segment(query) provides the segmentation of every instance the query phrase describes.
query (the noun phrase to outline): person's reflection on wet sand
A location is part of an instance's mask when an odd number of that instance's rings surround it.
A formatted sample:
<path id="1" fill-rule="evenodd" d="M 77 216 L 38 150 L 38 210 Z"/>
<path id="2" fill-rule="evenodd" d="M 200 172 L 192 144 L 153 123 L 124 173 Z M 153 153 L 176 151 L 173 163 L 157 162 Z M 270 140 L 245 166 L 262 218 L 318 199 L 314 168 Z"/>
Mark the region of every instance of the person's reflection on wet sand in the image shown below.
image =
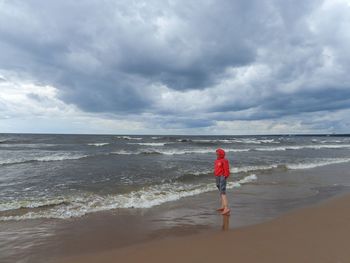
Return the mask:
<path id="1" fill-rule="evenodd" d="M 228 215 L 224 215 L 222 216 L 223 218 L 222 230 L 224 231 L 227 231 L 229 228 L 229 220 L 230 216 Z"/>

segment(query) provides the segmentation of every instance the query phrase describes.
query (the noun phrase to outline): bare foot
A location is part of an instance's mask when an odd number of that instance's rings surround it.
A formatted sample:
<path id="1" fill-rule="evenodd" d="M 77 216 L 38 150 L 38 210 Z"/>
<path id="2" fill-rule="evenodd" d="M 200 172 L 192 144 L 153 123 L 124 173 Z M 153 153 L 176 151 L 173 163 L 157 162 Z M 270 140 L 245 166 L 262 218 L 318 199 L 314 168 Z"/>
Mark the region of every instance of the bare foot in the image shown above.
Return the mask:
<path id="1" fill-rule="evenodd" d="M 229 215 L 230 213 L 230 209 L 227 208 L 223 210 L 221 214 L 224 215 Z"/>
<path id="2" fill-rule="evenodd" d="M 224 211 L 224 208 L 219 208 L 215 210 L 221 212 Z"/>

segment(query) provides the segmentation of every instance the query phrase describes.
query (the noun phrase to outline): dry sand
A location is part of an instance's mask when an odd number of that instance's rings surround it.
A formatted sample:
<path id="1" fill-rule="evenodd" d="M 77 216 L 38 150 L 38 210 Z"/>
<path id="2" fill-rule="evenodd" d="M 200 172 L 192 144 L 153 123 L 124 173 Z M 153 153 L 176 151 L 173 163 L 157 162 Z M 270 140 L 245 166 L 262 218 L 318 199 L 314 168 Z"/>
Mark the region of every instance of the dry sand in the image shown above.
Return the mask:
<path id="1" fill-rule="evenodd" d="M 260 224 L 226 231 L 160 240 L 99 253 L 87 254 L 63 259 L 57 262 L 65 263 L 112 262 L 168 262 L 202 262 L 242 262 L 246 263 L 253 262 L 265 263 L 279 262 L 283 263 L 294 262 L 318 262 L 346 263 L 350 262 L 350 195 L 334 198 L 319 205 L 291 212 L 271 221 Z M 224 223 L 227 218 L 223 218 Z"/>

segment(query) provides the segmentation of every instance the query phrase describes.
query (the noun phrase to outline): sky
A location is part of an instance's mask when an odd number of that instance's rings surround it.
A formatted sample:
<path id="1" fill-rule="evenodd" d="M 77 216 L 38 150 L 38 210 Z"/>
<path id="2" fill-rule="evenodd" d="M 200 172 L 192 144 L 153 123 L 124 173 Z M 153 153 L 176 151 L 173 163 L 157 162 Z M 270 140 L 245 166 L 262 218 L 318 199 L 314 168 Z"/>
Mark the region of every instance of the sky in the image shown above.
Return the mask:
<path id="1" fill-rule="evenodd" d="M 350 0 L 185 0 L 150 0 L 144 1 L 96 0 L 57 1 L 37 0 L 0 0 L 0 132 L 29 133 L 136 134 L 194 134 L 215 135 L 322 133 L 350 133 Z"/>

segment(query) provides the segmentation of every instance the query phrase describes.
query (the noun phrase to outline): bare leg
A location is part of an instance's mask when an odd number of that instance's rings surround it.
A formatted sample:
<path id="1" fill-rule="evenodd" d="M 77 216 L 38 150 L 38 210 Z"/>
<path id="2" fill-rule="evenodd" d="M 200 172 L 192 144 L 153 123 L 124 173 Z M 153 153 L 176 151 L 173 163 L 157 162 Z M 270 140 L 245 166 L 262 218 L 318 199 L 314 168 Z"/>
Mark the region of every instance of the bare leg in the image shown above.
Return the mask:
<path id="1" fill-rule="evenodd" d="M 220 193 L 220 200 L 221 204 L 220 208 L 219 208 L 216 210 L 222 212 L 223 211 L 225 207 L 224 206 L 222 195 Z"/>
<path id="2" fill-rule="evenodd" d="M 225 214 L 229 212 L 230 211 L 228 207 L 228 202 L 226 194 L 221 194 L 222 205 L 224 209 L 222 213 L 223 214 Z"/>

